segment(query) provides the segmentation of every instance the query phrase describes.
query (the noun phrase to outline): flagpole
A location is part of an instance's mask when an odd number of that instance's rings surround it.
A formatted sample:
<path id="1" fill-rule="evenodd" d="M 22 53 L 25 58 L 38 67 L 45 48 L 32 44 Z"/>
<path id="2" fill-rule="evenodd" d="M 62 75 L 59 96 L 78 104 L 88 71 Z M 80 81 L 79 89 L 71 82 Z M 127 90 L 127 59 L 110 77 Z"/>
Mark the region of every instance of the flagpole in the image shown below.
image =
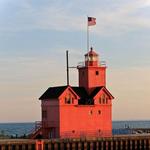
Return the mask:
<path id="1" fill-rule="evenodd" d="M 89 32 L 88 19 L 88 15 L 87 17 L 87 53 L 89 50 Z"/>
<path id="2" fill-rule="evenodd" d="M 97 25 L 96 24 L 96 18 L 92 17 L 88 17 L 87 15 L 87 54 L 89 51 L 89 40 L 90 42 L 89 38 L 90 40 L 89 33 L 89 26 Z"/>

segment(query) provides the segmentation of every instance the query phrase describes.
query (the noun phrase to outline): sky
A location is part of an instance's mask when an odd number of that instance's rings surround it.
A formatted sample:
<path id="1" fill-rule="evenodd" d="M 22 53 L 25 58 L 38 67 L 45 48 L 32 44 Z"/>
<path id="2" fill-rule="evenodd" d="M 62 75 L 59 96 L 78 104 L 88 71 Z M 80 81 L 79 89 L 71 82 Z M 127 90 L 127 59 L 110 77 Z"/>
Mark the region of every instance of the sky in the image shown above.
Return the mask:
<path id="1" fill-rule="evenodd" d="M 69 49 L 69 62 L 70 66 L 77 66 L 78 63 L 84 61 L 84 55 L 87 51 L 87 16 L 91 16 L 96 18 L 96 25 L 90 27 L 90 44 L 99 55 L 101 60 L 105 60 L 107 64 L 107 87 L 115 98 L 113 101 L 113 112 L 112 114 L 113 120 L 150 120 L 150 60 L 150 0 L 75 0 L 73 1 L 61 0 L 0 0 L 0 88 L 0 122 L 32 122 L 41 120 L 41 105 L 38 99 L 48 87 L 53 86 L 66 85 L 66 68 L 65 51 Z M 70 85 L 78 86 L 78 73 L 76 69 L 70 69 Z"/>

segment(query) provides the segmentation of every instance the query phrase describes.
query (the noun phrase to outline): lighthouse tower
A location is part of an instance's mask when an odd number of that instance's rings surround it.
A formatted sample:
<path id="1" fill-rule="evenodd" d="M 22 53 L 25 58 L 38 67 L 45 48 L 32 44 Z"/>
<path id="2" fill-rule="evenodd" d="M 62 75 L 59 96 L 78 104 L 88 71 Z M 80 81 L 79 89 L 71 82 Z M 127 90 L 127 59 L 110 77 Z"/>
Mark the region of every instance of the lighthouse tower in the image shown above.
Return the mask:
<path id="1" fill-rule="evenodd" d="M 97 53 L 93 50 L 93 48 L 91 48 L 91 50 L 86 54 L 85 55 L 85 60 L 84 65 L 80 65 L 78 66 L 79 76 L 79 87 L 84 87 L 87 91 L 89 94 L 96 88 L 94 87 L 106 86 L 106 65 L 104 64 L 100 64 L 99 57 Z"/>

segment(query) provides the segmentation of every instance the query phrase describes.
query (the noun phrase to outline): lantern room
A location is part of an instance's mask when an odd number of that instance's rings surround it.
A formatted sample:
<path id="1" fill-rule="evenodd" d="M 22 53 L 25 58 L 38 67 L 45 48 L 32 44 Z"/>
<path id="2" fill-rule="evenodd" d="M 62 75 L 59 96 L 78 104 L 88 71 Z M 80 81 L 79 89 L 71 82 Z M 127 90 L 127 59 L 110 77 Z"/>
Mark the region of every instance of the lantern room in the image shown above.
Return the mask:
<path id="1" fill-rule="evenodd" d="M 98 66 L 99 64 L 99 60 L 98 55 L 95 51 L 94 53 L 92 46 L 91 49 L 86 55 L 85 53 L 85 64 L 86 68 L 88 66 Z"/>

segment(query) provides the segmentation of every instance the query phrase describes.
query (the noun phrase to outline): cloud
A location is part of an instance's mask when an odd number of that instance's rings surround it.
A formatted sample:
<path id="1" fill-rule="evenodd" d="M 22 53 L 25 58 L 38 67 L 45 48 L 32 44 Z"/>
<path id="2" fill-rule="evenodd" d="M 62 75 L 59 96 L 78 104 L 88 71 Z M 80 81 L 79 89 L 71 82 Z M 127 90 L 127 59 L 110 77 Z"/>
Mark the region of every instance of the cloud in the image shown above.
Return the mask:
<path id="1" fill-rule="evenodd" d="M 149 0 L 143 1 L 142 0 L 140 1 L 142 5 L 140 6 L 143 7 L 150 7 L 150 1 Z"/>
<path id="2" fill-rule="evenodd" d="M 148 16 L 147 18 L 144 14 L 145 12 L 143 8 L 148 7 L 149 7 L 148 3 L 146 3 L 140 0 L 136 0 L 138 1 L 129 1 L 125 3 L 121 3 L 118 7 L 114 8 L 112 8 L 109 10 L 102 12 L 99 13 L 97 19 L 98 24 L 96 30 L 95 28 L 95 33 L 97 30 L 97 33 L 103 35 L 108 34 L 110 35 L 126 33 L 133 31 L 137 31 L 142 29 L 146 29 L 150 28 L 150 21 Z M 98 10 L 95 10 L 95 15 L 97 14 Z M 139 16 L 139 11 L 142 14 L 140 15 Z"/>
<path id="3" fill-rule="evenodd" d="M 93 32 L 101 35 L 105 35 L 120 34 L 130 32 L 130 31 L 142 29 L 150 27 L 149 17 L 144 16 L 144 12 L 144 8 L 150 7 L 150 0 L 145 1 L 141 0 L 126 1 L 126 2 L 122 1 L 118 1 L 115 3 L 112 1 L 95 1 L 89 2 L 81 1 L 68 2 L 62 1 L 55 1 L 49 2 L 45 0 L 42 4 L 35 3 L 29 0 L 27 1 L 23 0 L 23 1 L 14 0 L 11 4 L 13 4 L 12 7 L 9 4 L 9 12 L 6 8 L 3 17 L 2 15 L 4 21 L 0 25 L 0 30 L 3 31 L 8 32 L 12 31 L 13 32 L 25 30 L 33 30 L 37 29 L 44 30 L 72 31 L 86 31 L 86 16 L 87 14 L 95 16 L 97 19 L 97 26 L 93 28 Z M 7 15 L 11 15 L 11 18 L 7 18 L 6 14 Z M 137 15 L 140 10 L 142 15 Z M 84 8 L 83 6 L 84 3 Z"/>
<path id="4" fill-rule="evenodd" d="M 90 28 L 92 33 L 103 36 L 111 36 L 118 35 L 150 28 L 150 23 L 148 13 L 146 12 L 150 6 L 150 0 L 102 0 L 84 1 L 79 0 L 73 1 L 57 0 L 45 0 L 41 1 L 33 0 L 2 0 L 0 2 L 0 35 L 5 35 L 5 38 L 1 37 L 2 45 L 1 52 L 4 51 L 10 55 L 2 55 L 0 62 L 0 68 L 1 74 L 0 78 L 1 82 L 1 93 L 0 98 L 4 100 L 1 104 L 7 104 L 11 99 L 13 104 L 21 101 L 21 108 L 23 109 L 24 105 L 31 100 L 36 103 L 36 98 L 45 91 L 48 86 L 66 85 L 65 51 L 66 47 L 70 49 L 70 65 L 76 65 L 76 61 L 82 60 L 85 58 L 81 54 L 81 50 L 72 44 L 68 39 L 72 39 L 76 41 L 74 34 L 69 37 L 70 34 L 61 35 L 60 31 L 71 32 L 86 32 L 87 23 L 86 20 L 87 15 L 92 16 L 97 18 L 97 25 Z M 150 76 L 149 64 L 150 64 L 148 56 L 149 49 L 149 36 L 143 32 L 143 36 L 137 37 L 135 38 L 136 42 L 133 41 L 134 36 L 129 39 L 126 35 L 125 38 L 129 41 L 120 40 L 113 42 L 113 38 L 101 40 L 98 45 L 103 46 L 105 45 L 106 49 L 104 53 L 116 61 L 112 62 L 112 66 L 117 63 L 120 69 L 112 70 L 109 68 L 110 73 L 108 73 L 108 85 L 116 99 L 114 101 L 115 119 L 119 118 L 128 119 L 140 116 L 140 111 L 136 115 L 130 116 L 132 112 L 137 110 L 136 107 L 140 110 L 143 104 L 147 104 L 144 111 L 145 112 L 149 111 L 149 104 L 148 100 L 150 96 L 149 94 L 150 84 L 149 76 Z M 33 31 L 35 30 L 45 31 L 49 30 L 48 34 L 52 37 L 52 41 L 47 35 L 45 39 L 39 34 L 29 37 L 30 34 L 25 35 L 25 31 Z M 70 77 L 71 84 L 77 84 L 77 71 L 71 70 L 70 73 Z M 1 116 L 4 120 L 12 117 L 2 115 Z M 57 30 L 57 35 L 61 38 L 53 38 Z M 128 111 L 124 110 L 124 106 L 128 106 Z M 148 118 L 149 112 L 147 115 L 143 114 L 143 117 Z M 7 38 L 9 34 L 12 34 L 11 38 Z M 67 41 L 60 41 L 62 37 Z M 1 114 L 4 107 L 1 105 Z M 15 36 L 16 31 L 17 32 L 21 33 Z M 47 38 L 48 42 L 42 42 Z M 133 68 L 133 66 L 138 66 L 138 68 Z M 26 111 L 24 111 L 24 118 L 26 114 Z M 39 37 L 39 40 L 33 40 Z M 82 54 L 87 52 L 83 50 Z M 32 45 L 36 45 L 36 47 L 32 47 Z M 36 48 L 36 52 L 32 50 Z M 30 53 L 26 51 L 30 51 L 34 54 Z M 33 112 L 33 104 L 31 109 Z M 40 108 L 38 104 L 36 108 Z M 123 60 L 125 63 L 122 65 Z M 35 32 L 31 32 L 33 35 Z M 110 49 L 112 51 L 106 51 Z M 144 51 L 145 48 L 148 52 L 145 51 Z M 143 68 L 144 65 L 147 68 Z"/>

